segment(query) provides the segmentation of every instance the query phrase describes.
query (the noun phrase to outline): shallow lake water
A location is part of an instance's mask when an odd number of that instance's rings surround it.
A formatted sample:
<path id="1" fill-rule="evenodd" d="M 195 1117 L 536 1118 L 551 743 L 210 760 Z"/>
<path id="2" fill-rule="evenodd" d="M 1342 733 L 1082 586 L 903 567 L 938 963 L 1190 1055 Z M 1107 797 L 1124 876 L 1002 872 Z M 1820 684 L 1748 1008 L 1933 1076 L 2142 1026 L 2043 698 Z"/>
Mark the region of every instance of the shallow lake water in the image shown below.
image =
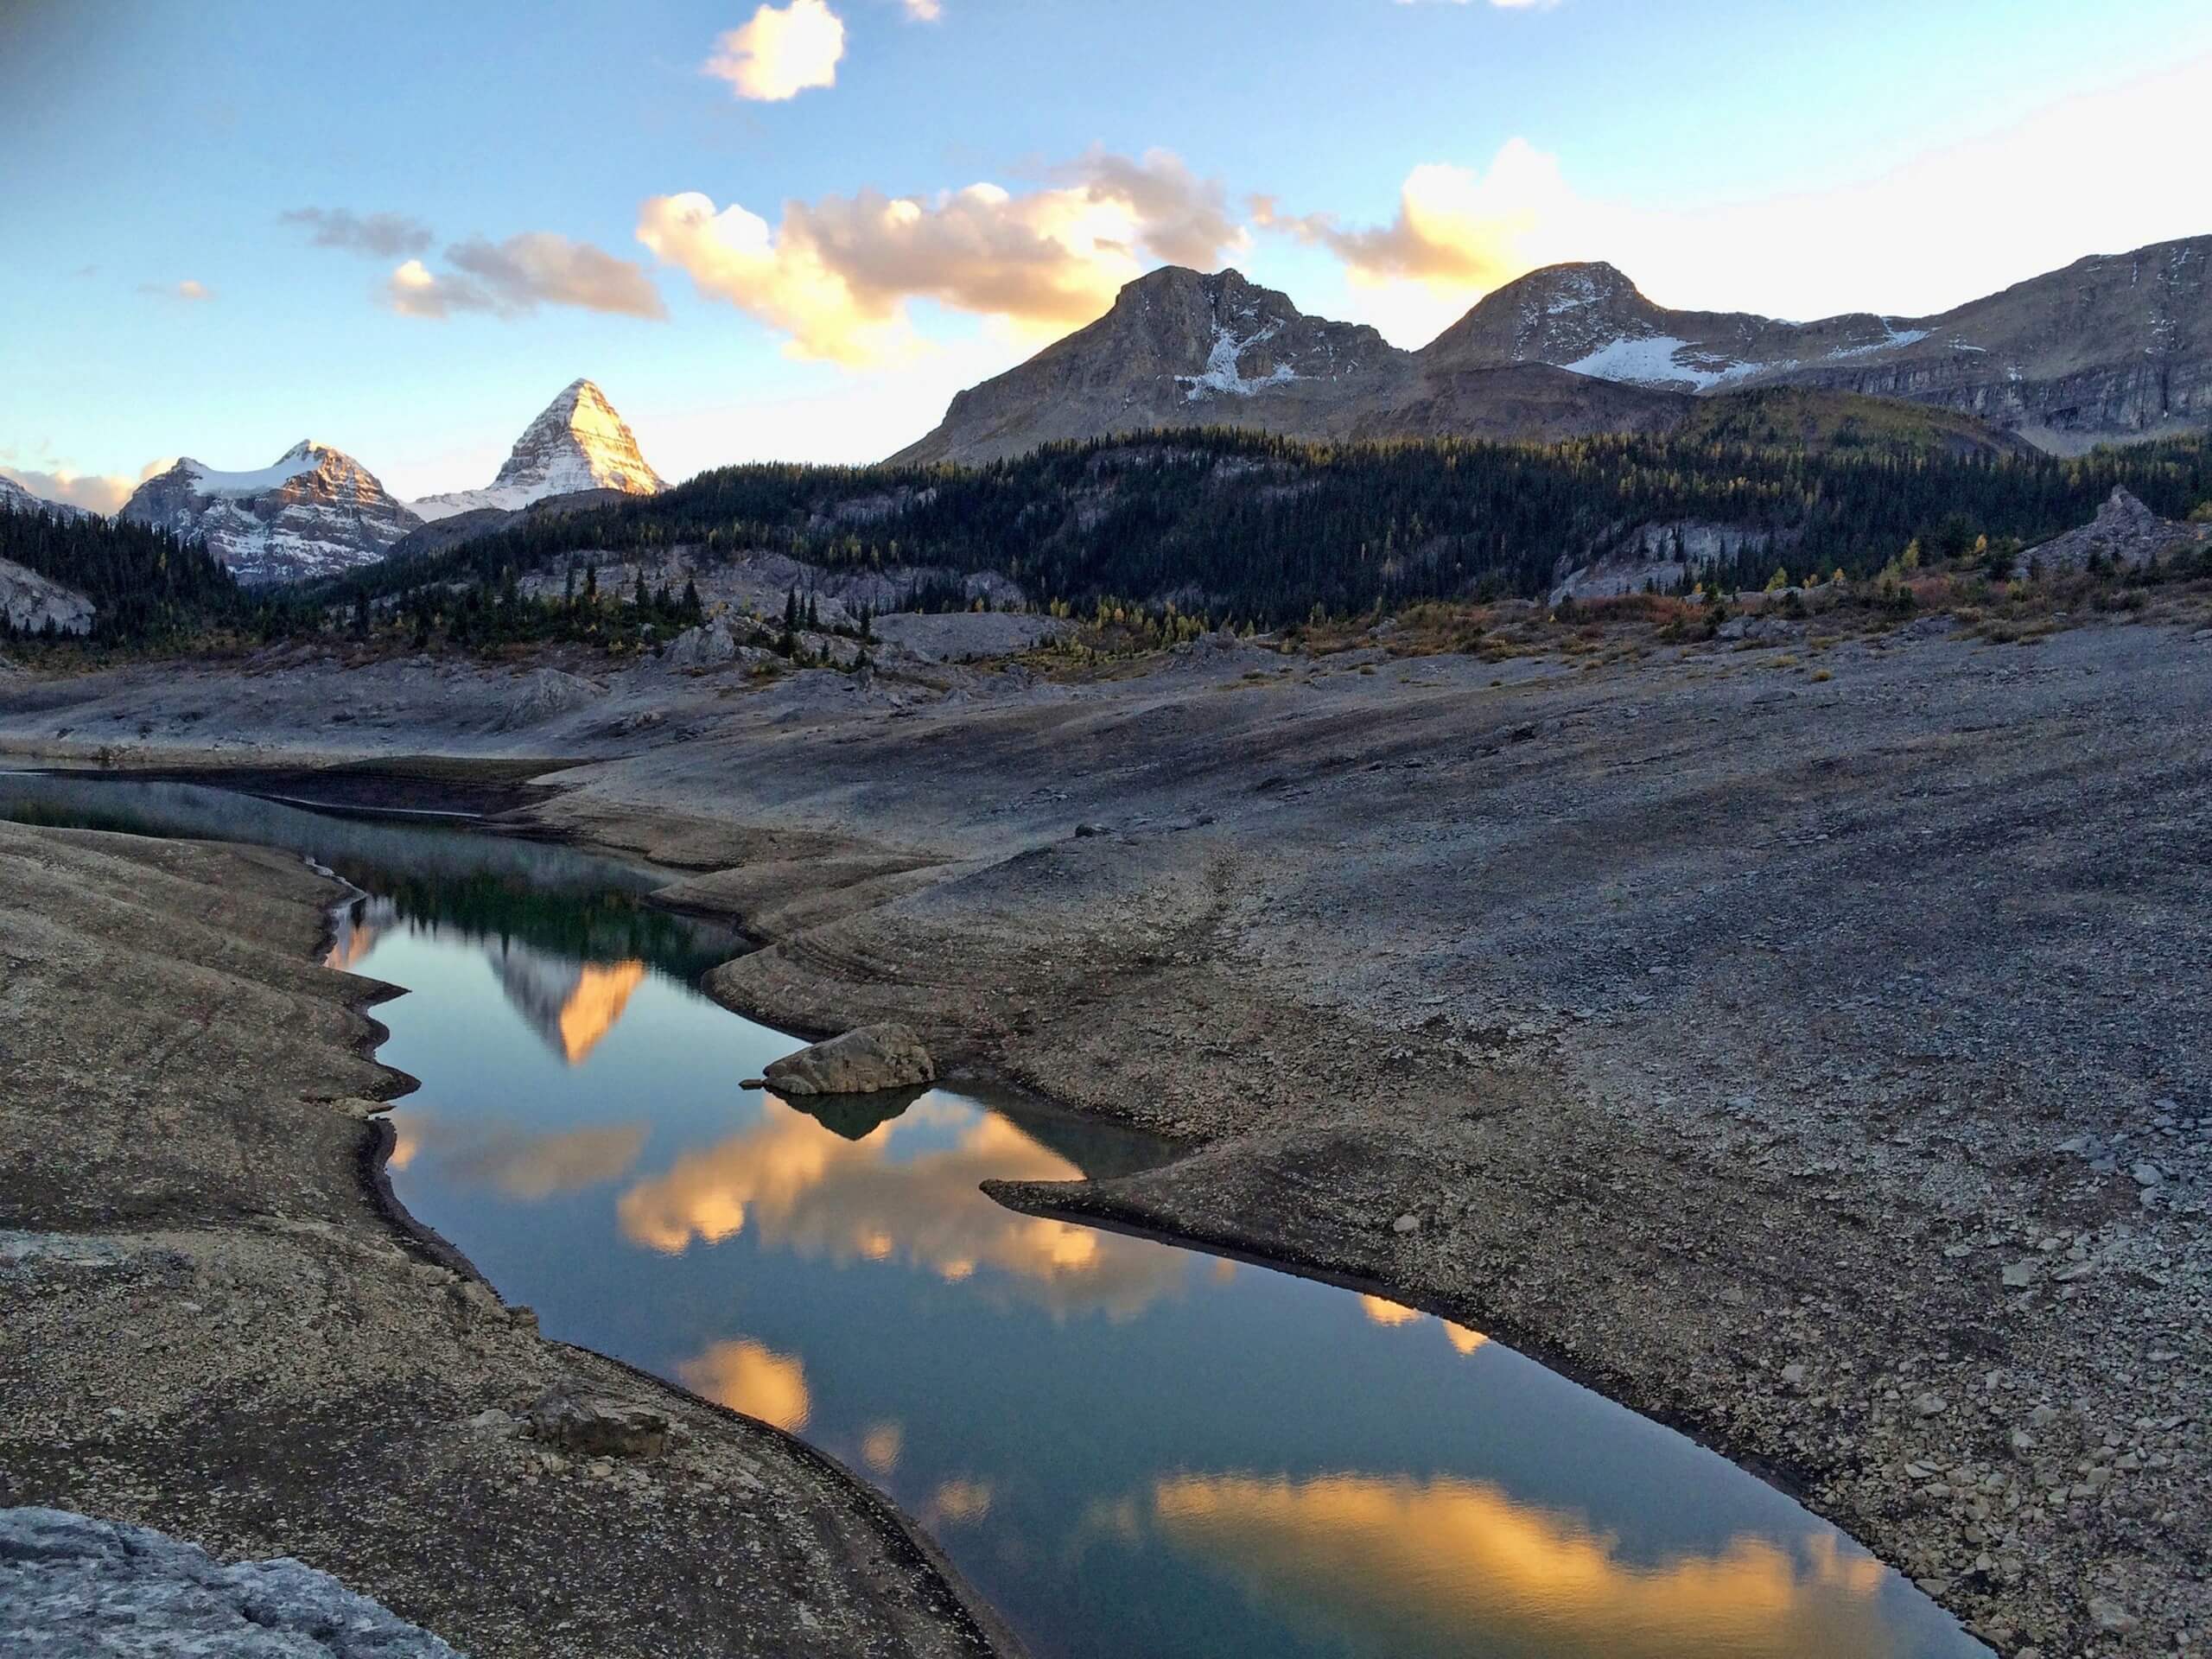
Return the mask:
<path id="1" fill-rule="evenodd" d="M 201 788 L 0 776 L 0 816 L 252 841 L 296 849 L 365 890 L 340 918 L 331 963 L 408 988 L 376 1011 L 391 1032 L 378 1057 L 422 1081 L 394 1109 L 396 1192 L 555 1336 L 614 1355 L 807 1438 L 893 1497 L 1041 1656 L 1688 1659 L 1889 1659 L 1986 1653 L 1936 1605 L 1835 1529 L 1731 1464 L 1465 1327 L 1375 1298 L 1148 1240 L 1010 1212 L 976 1190 L 986 1178 L 1051 1179 L 1131 1170 L 1160 1155 L 1142 1137 L 944 1090 L 810 1111 L 738 1085 L 795 1043 L 702 999 L 690 983 L 741 941 L 638 902 L 663 878 L 613 860 L 442 827 L 335 817 Z"/>

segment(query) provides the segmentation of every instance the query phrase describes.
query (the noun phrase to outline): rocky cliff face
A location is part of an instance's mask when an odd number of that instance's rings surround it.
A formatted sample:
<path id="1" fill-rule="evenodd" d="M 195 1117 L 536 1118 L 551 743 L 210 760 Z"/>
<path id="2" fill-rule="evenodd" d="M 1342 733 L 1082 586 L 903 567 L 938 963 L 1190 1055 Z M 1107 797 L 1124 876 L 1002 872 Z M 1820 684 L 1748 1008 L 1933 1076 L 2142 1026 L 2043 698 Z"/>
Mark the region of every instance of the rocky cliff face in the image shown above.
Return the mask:
<path id="1" fill-rule="evenodd" d="M 1110 314 L 1009 372 L 956 397 L 939 427 L 893 460 L 980 461 L 1019 453 L 1046 442 L 1186 423 L 1253 427 L 1307 438 L 1459 435 L 1548 441 L 1598 432 L 1710 426 L 1687 402 L 1769 388 L 1907 401 L 1942 412 L 1945 445 L 1995 451 L 2026 443 L 2063 453 L 2212 423 L 2211 236 L 2088 260 L 1931 318 L 1851 314 L 1798 324 L 1749 314 L 1673 310 L 1654 304 L 1617 268 L 1600 263 L 1549 266 L 1495 291 L 1420 352 L 1402 352 L 1368 328 L 1302 316 L 1287 297 L 1227 271 L 1207 276 L 1171 266 L 1125 287 Z M 1867 411 L 1838 406 L 1827 413 L 1866 423 Z"/>
<path id="2" fill-rule="evenodd" d="M 1461 435 L 1557 438 L 1624 425 L 1636 430 L 1662 421 L 1668 399 L 1633 388 L 1602 387 L 1538 367 L 1446 366 L 1432 375 L 1420 356 L 1393 346 L 1371 327 L 1304 315 L 1284 294 L 1254 285 L 1234 270 L 1208 275 L 1168 266 L 1125 286 L 1109 314 L 1006 373 L 956 396 L 941 425 L 893 461 L 978 462 L 1019 454 L 1046 442 L 1185 424 L 1250 428 L 1310 438 Z"/>
<path id="3" fill-rule="evenodd" d="M 10 626 L 27 633 L 42 632 L 50 626 L 54 632 L 79 634 L 89 632 L 96 612 L 92 601 L 79 592 L 12 561 L 0 558 L 0 614 Z"/>
<path id="4" fill-rule="evenodd" d="M 254 472 L 222 473 L 188 458 L 139 486 L 122 510 L 122 518 L 168 530 L 181 537 L 199 537 L 245 584 L 258 584 L 326 575 L 379 559 L 422 520 L 385 490 L 378 480 L 349 455 L 309 440 L 296 445 L 271 466 Z"/>
<path id="5" fill-rule="evenodd" d="M 667 486 L 643 457 L 632 431 L 592 380 L 581 378 L 569 385 L 526 428 L 489 487 L 426 497 L 409 505 L 423 520 L 434 521 L 460 513 L 490 509 L 512 512 L 545 498 L 607 489 L 630 494 L 655 494 Z"/>
<path id="6" fill-rule="evenodd" d="M 1749 315 L 1670 310 L 1653 304 L 1609 264 L 1563 265 L 1536 271 L 1488 296 L 1421 354 L 1468 365 L 1534 362 L 1655 388 L 1705 392 L 1783 385 L 1901 399 L 1970 414 L 2056 453 L 2077 453 L 2100 442 L 2139 439 L 2212 423 L 2212 236 L 2091 257 L 1942 314 L 1920 318 L 1853 314 L 1799 325 Z"/>

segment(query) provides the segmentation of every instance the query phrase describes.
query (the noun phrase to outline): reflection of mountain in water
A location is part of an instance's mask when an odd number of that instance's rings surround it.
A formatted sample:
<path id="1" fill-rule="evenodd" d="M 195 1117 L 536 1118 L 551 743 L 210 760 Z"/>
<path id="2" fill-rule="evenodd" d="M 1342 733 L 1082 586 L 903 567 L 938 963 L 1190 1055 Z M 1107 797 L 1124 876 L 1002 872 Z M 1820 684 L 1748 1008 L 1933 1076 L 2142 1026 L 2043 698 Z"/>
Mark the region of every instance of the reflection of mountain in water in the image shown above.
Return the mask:
<path id="1" fill-rule="evenodd" d="M 511 940 L 487 945 L 486 953 L 510 1004 L 571 1065 L 581 1064 L 620 1019 L 632 993 L 646 976 L 646 965 L 638 959 L 603 964 L 556 956 Z"/>

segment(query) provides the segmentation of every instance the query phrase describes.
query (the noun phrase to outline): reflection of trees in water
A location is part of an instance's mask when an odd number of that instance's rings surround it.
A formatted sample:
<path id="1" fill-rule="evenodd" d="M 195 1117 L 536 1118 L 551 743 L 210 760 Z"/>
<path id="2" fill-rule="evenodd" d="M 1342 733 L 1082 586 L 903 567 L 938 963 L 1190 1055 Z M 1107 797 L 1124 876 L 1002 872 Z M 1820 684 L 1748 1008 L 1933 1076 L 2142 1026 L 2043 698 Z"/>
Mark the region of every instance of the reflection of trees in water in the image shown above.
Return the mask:
<path id="1" fill-rule="evenodd" d="M 688 981 L 742 949 L 741 938 L 725 927 L 648 908 L 640 900 L 665 880 L 655 872 L 559 845 L 524 841 L 448 825 L 332 816 L 226 791 L 185 784 L 79 777 L 0 777 L 0 817 L 33 823 L 190 839 L 221 839 L 286 849 L 327 867 L 368 893 L 390 899 L 402 919 L 447 925 L 493 939 L 518 940 L 548 952 L 602 963 L 639 959 Z"/>
<path id="2" fill-rule="evenodd" d="M 687 982 L 740 951 L 743 942 L 733 931 L 703 921 L 648 907 L 634 892 L 543 887 L 506 872 L 425 873 L 352 863 L 336 867 L 347 880 L 391 905 L 397 920 L 445 927 L 501 945 L 519 944 L 579 965 L 642 961 Z"/>

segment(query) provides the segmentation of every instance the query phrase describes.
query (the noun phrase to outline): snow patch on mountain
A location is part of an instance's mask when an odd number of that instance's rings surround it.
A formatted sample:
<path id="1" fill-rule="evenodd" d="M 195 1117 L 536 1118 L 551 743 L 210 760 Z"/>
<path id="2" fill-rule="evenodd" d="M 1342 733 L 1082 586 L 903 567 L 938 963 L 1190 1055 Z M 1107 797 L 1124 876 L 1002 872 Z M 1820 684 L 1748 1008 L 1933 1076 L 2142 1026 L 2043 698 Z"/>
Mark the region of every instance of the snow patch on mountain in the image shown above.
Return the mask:
<path id="1" fill-rule="evenodd" d="M 544 499 L 585 491 L 613 490 L 633 494 L 653 494 L 667 486 L 644 459 L 632 433 L 593 382 L 581 378 L 569 385 L 528 425 L 489 487 L 431 495 L 409 504 L 414 512 L 428 522 L 486 507 L 512 512 Z"/>
<path id="2" fill-rule="evenodd" d="M 1288 363 L 1279 364 L 1266 375 L 1246 378 L 1238 368 L 1243 353 L 1273 339 L 1282 328 L 1281 320 L 1274 320 L 1250 335 L 1240 335 L 1226 324 L 1217 324 L 1205 370 L 1197 375 L 1175 377 L 1185 389 L 1185 401 L 1198 402 L 1215 395 L 1249 396 L 1272 386 L 1294 381 L 1300 378 Z"/>
<path id="3" fill-rule="evenodd" d="M 208 496 L 250 497 L 274 488 L 301 474 L 316 470 L 326 448 L 311 440 L 303 440 L 270 467 L 245 472 L 221 472 L 187 457 L 177 463 L 193 478 L 197 493 Z"/>

